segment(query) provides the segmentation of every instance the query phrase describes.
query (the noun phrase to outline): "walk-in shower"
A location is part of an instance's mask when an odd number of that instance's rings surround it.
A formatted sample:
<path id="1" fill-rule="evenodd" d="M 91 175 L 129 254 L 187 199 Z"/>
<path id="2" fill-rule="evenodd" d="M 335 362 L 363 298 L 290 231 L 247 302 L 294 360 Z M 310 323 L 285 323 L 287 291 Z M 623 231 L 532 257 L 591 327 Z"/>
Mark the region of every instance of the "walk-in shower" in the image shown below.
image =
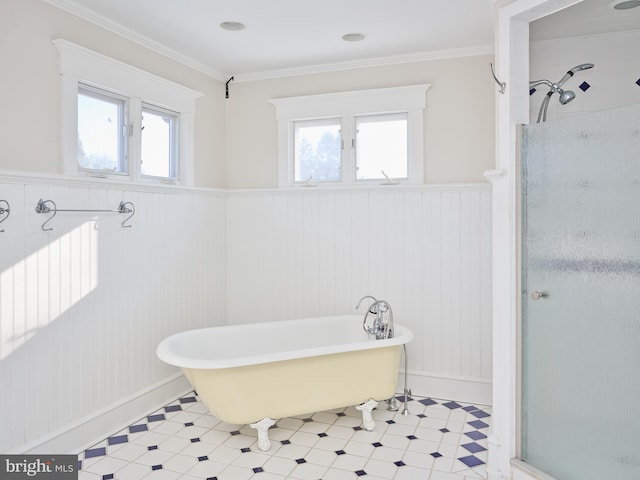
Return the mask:
<path id="1" fill-rule="evenodd" d="M 547 108 L 551 97 L 554 93 L 558 93 L 560 104 L 564 105 L 572 101 L 575 97 L 575 93 L 570 90 L 565 90 L 560 87 L 577 72 L 593 68 L 594 64 L 590 63 L 586 63 L 575 66 L 571 69 L 556 83 L 550 81 L 545 79 L 531 81 L 529 85 L 530 89 L 540 85 L 546 85 L 551 87 L 543 99 L 540 108 L 537 119 L 537 123 L 546 121 Z"/>
<path id="2" fill-rule="evenodd" d="M 640 480 L 639 416 L 636 410 L 640 402 L 640 262 L 640 104 L 623 107 L 561 118 L 553 122 L 528 125 L 523 128 L 522 146 L 521 345 L 521 460 L 549 475 L 559 480 Z"/>

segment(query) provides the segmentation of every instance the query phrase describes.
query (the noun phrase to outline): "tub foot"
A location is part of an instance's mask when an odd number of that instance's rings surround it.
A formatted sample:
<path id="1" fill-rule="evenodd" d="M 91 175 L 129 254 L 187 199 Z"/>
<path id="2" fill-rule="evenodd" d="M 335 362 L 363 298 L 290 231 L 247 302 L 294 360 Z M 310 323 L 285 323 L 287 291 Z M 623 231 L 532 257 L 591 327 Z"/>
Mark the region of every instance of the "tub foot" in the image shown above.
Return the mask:
<path id="1" fill-rule="evenodd" d="M 258 438 L 258 448 L 262 451 L 268 451 L 271 445 L 268 436 L 268 429 L 275 424 L 275 420 L 268 417 L 266 417 L 258 422 L 249 425 L 251 427 L 257 430 Z"/>
<path id="2" fill-rule="evenodd" d="M 375 426 L 375 422 L 372 417 L 372 411 L 378 404 L 378 402 L 372 399 L 371 399 L 361 405 L 354 407 L 358 410 L 362 412 L 363 421 L 363 425 L 366 430 L 370 431 L 374 430 Z"/>

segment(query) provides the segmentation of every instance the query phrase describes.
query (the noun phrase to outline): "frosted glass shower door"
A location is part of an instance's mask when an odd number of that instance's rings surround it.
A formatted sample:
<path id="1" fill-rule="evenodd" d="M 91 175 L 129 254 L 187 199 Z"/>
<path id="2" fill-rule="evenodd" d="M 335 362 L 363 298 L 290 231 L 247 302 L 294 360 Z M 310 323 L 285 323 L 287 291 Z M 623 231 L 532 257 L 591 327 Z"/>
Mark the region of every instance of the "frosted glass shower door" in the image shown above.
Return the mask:
<path id="1" fill-rule="evenodd" d="M 524 129 L 522 164 L 523 173 L 522 278 L 522 406 L 521 451 L 522 459 L 559 480 L 640 480 L 640 105 L 528 126 Z"/>

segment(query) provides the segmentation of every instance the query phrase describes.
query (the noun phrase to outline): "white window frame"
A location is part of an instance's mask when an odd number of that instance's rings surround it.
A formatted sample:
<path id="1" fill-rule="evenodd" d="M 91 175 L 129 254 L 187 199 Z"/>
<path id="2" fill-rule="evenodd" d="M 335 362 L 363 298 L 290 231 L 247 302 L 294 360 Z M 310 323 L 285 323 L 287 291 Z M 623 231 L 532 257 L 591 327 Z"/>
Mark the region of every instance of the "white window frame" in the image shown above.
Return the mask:
<path id="1" fill-rule="evenodd" d="M 107 177 L 116 180 L 128 179 L 128 181 L 143 182 L 177 183 L 184 186 L 193 186 L 194 116 L 196 99 L 204 94 L 62 39 L 56 39 L 52 41 L 59 52 L 59 71 L 61 75 L 62 91 L 61 152 L 63 172 L 67 175 L 77 176 L 85 175 Z M 78 107 L 78 84 L 97 88 L 128 98 L 128 116 L 130 135 L 128 145 L 128 175 L 107 175 L 79 169 L 77 155 Z M 139 134 L 143 103 L 168 110 L 179 114 L 178 141 L 178 166 L 179 178 L 174 180 L 141 176 L 140 163 L 141 140 Z"/>
<path id="2" fill-rule="evenodd" d="M 120 137 L 119 144 L 117 162 L 120 168 L 114 171 L 108 171 L 112 175 L 128 176 L 129 172 L 128 136 L 125 131 L 125 126 L 129 124 L 128 117 L 128 99 L 120 95 L 80 83 L 78 85 L 78 96 L 83 95 L 114 104 L 120 104 L 122 109 L 121 115 L 117 120 L 119 127 L 117 130 Z M 100 171 L 94 169 L 81 167 L 78 162 L 78 172 L 86 172 L 89 174 L 95 174 Z"/>
<path id="3" fill-rule="evenodd" d="M 153 114 L 165 116 L 172 119 L 172 125 L 169 132 L 170 136 L 169 140 L 170 142 L 168 154 L 169 154 L 169 178 L 176 179 L 180 178 L 179 159 L 179 149 L 180 143 L 179 139 L 180 125 L 180 114 L 176 112 L 147 103 L 143 101 L 141 111 L 143 116 L 145 111 Z M 162 180 L 167 177 L 160 177 L 142 173 L 142 141 L 141 143 L 140 174 L 142 178 L 149 179 L 156 179 Z M 144 131 L 140 130 L 142 137 Z"/>
<path id="4" fill-rule="evenodd" d="M 306 185 L 294 182 L 293 122 L 338 117 L 342 119 L 342 139 L 344 143 L 342 159 L 342 178 L 340 183 L 313 183 L 314 186 L 334 187 L 340 185 L 352 186 L 359 185 L 370 186 L 374 184 L 385 183 L 375 180 L 356 180 L 355 143 L 355 117 L 362 116 L 384 114 L 406 113 L 408 117 L 407 133 L 408 141 L 408 179 L 399 181 L 399 184 L 424 184 L 424 110 L 426 106 L 426 94 L 431 84 L 416 85 L 335 93 L 274 99 L 269 101 L 275 106 L 278 126 L 278 187 L 286 187 Z"/>

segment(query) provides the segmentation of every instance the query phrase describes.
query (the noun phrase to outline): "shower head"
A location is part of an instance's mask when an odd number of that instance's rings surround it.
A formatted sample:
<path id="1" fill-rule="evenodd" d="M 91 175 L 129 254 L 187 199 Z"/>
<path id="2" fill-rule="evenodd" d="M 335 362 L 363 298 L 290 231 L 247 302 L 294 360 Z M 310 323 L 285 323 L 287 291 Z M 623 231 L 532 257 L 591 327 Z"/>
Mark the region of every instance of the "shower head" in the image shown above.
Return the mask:
<path id="1" fill-rule="evenodd" d="M 558 89 L 559 95 L 559 100 L 560 104 L 564 105 L 570 102 L 575 98 L 575 94 L 573 91 Z"/>
<path id="2" fill-rule="evenodd" d="M 550 89 L 546 96 L 550 97 L 554 93 L 558 93 L 559 97 L 559 102 L 564 105 L 570 102 L 575 98 L 575 94 L 573 91 L 565 90 L 561 88 L 559 83 L 553 83 L 548 80 L 544 79 L 530 82 L 530 88 L 540 85 L 544 85 L 549 86 Z"/>
<path id="3" fill-rule="evenodd" d="M 566 73 L 560 80 L 557 84 L 562 85 L 568 80 L 577 72 L 593 68 L 595 64 L 591 63 L 584 63 L 586 64 L 581 64 L 574 67 L 568 71 Z"/>
<path id="4" fill-rule="evenodd" d="M 542 101 L 538 115 L 537 122 L 539 123 L 546 120 L 546 114 L 549 101 L 553 93 L 558 93 L 560 104 L 565 105 L 575 99 L 575 92 L 568 90 L 564 90 L 560 87 L 577 72 L 593 68 L 595 64 L 589 63 L 585 63 L 576 66 L 569 70 L 557 83 L 553 83 L 547 79 L 530 81 L 529 85 L 530 89 L 539 85 L 545 85 L 549 87 L 549 90 Z"/>

